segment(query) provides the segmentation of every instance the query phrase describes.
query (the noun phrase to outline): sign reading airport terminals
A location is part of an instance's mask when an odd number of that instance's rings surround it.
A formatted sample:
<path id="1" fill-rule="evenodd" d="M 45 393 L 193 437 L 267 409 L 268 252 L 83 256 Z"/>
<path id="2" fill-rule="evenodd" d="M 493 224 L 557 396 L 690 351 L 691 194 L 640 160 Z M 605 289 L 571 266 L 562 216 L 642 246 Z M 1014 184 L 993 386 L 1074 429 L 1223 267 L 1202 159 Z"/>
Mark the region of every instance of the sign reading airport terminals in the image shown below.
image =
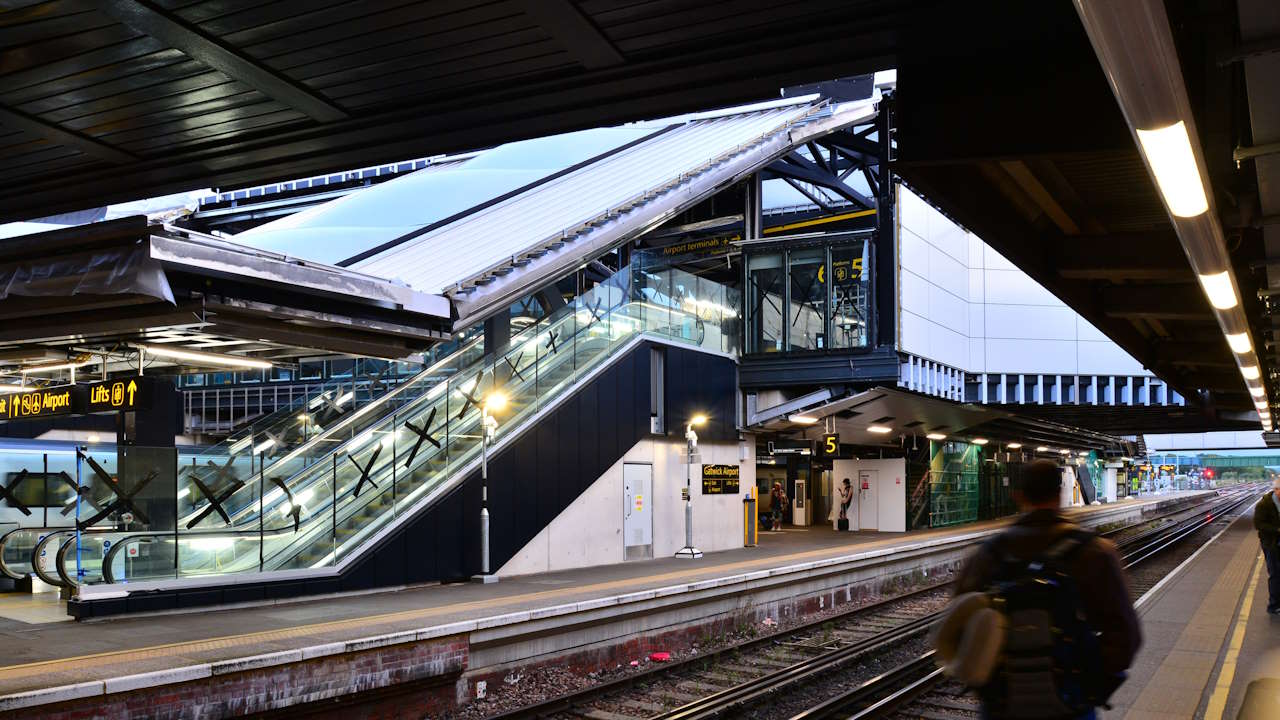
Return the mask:
<path id="1" fill-rule="evenodd" d="M 702 491 L 703 495 L 728 494 L 738 494 L 740 489 L 740 467 L 736 465 L 702 465 Z"/>
<path id="2" fill-rule="evenodd" d="M 34 419 L 78 413 L 84 392 L 81 387 L 67 385 L 62 387 L 36 390 L 0 395 L 0 421 L 26 419 Z"/>

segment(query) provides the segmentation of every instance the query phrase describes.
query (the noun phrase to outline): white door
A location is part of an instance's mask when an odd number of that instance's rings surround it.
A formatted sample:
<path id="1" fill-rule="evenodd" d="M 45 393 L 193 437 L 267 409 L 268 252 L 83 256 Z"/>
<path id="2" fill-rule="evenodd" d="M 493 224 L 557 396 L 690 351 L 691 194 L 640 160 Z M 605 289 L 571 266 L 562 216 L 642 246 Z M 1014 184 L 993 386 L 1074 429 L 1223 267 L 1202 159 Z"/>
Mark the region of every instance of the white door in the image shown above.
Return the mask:
<path id="1" fill-rule="evenodd" d="M 860 530 L 878 530 L 878 503 L 877 496 L 878 470 L 859 470 L 858 476 L 858 512 Z"/>
<path id="2" fill-rule="evenodd" d="M 652 558 L 652 466 L 648 464 L 639 464 L 625 463 L 624 468 L 624 559 Z"/>

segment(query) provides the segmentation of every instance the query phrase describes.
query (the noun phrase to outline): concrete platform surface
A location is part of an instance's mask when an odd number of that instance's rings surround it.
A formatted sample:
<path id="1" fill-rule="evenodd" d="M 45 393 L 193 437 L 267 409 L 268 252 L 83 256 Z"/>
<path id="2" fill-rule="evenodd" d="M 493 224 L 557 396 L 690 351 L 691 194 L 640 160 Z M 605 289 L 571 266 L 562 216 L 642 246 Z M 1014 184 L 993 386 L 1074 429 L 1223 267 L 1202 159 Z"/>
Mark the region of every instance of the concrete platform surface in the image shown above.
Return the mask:
<path id="1" fill-rule="evenodd" d="M 1130 671 L 1130 679 L 1112 698 L 1113 709 L 1102 714 L 1106 719 L 1147 720 L 1178 718 L 1204 718 L 1208 720 L 1237 717 L 1250 680 L 1260 677 L 1280 679 L 1280 658 L 1273 653 L 1280 649 L 1280 618 L 1266 614 L 1267 580 L 1257 537 L 1252 528 L 1251 511 L 1247 511 L 1178 568 L 1177 572 L 1142 598 L 1138 607 L 1143 626 L 1144 643 Z M 1250 718 L 1280 717 L 1280 705 L 1271 713 Z"/>
<path id="2" fill-rule="evenodd" d="M 301 651 L 305 657 L 351 649 L 356 640 L 368 645 L 398 634 L 410 640 L 470 631 L 510 621 L 567 614 L 588 606 L 596 609 L 640 595 L 654 596 L 698 590 L 751 573 L 768 575 L 981 537 L 1004 524 L 1004 520 L 907 533 L 838 533 L 825 526 L 761 533 L 759 547 L 712 553 L 697 561 L 664 558 L 505 579 L 495 584 L 450 584 L 229 609 L 122 617 L 86 623 L 58 622 L 48 608 L 32 608 L 31 596 L 0 605 L 0 640 L 6 651 L 0 658 L 0 707 L 13 706 L 14 694 L 40 692 L 95 680 L 100 693 L 103 680 L 204 666 L 203 673 L 218 672 L 217 664 L 274 654 L 281 663 Z M 1092 523 L 1198 493 L 1167 494 L 1068 511 Z"/>

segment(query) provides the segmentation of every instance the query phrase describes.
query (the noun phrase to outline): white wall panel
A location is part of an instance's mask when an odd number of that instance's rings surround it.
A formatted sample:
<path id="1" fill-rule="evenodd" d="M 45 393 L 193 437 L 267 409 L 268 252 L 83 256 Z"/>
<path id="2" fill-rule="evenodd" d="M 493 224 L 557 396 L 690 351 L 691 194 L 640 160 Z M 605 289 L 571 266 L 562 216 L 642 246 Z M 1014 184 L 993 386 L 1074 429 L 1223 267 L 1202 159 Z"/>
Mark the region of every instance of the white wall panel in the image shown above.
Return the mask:
<path id="1" fill-rule="evenodd" d="M 900 229 L 900 301 L 902 306 L 900 349 L 969 372 L 1137 374 L 1145 374 L 1140 365 L 1089 323 L 976 236 L 961 229 L 906 188 L 902 189 L 898 206 Z"/>
<path id="2" fill-rule="evenodd" d="M 1012 304 L 1063 307 L 1063 303 L 1024 273 L 1018 270 L 999 270 L 987 269 L 985 273 L 985 302 L 995 304 Z"/>
<path id="3" fill-rule="evenodd" d="M 903 351 L 925 357 L 931 357 L 929 342 L 929 329 L 930 323 L 920 315 L 904 310 L 901 314 L 900 337 L 900 347 Z"/>
<path id="4" fill-rule="evenodd" d="M 899 262 L 902 268 L 914 272 L 922 277 L 929 277 L 929 245 L 920 237 L 904 227 L 900 235 Z"/>
<path id="5" fill-rule="evenodd" d="M 1123 349 L 1109 341 L 1078 342 L 1078 354 L 1079 374 L 1142 374 L 1146 372 L 1140 363 L 1127 354 Z"/>
<path id="6" fill-rule="evenodd" d="M 931 358 L 953 367 L 964 367 L 968 357 L 969 340 L 963 334 L 930 322 L 930 340 Z"/>
<path id="7" fill-rule="evenodd" d="M 986 333 L 987 338 L 1076 340 L 1076 314 L 1070 308 L 1021 305 L 1008 305 L 992 304 L 986 306 L 986 322 L 989 327 Z"/>
<path id="8" fill-rule="evenodd" d="M 927 318 L 933 322 L 952 331 L 966 335 L 968 330 L 967 303 L 960 297 L 934 285 L 928 285 L 929 297 Z"/>
<path id="9" fill-rule="evenodd" d="M 929 272 L 926 277 L 934 285 L 945 289 L 961 300 L 967 300 L 969 285 L 967 268 L 959 261 L 934 246 L 929 252 Z"/>
<path id="10" fill-rule="evenodd" d="M 903 310 L 913 312 L 926 317 L 929 311 L 929 284 L 924 278 L 910 271 L 904 269 L 900 275 L 900 305 Z"/>
<path id="11" fill-rule="evenodd" d="M 1068 340 L 1031 340 L 987 339 L 986 346 L 987 372 L 1025 373 L 1029 372 L 1074 374 L 1076 370 L 1076 343 Z"/>

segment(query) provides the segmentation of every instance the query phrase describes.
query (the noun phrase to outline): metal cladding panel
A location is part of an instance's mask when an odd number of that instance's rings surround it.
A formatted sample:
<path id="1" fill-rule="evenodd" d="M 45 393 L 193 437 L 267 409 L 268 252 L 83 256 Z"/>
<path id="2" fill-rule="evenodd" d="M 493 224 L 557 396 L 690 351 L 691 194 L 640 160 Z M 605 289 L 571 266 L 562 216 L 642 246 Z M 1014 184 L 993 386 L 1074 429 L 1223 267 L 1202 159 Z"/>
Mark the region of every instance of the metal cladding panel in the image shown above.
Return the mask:
<path id="1" fill-rule="evenodd" d="M 703 168 L 713 159 L 778 131 L 814 110 L 815 103 L 804 103 L 718 117 L 694 119 L 500 203 L 490 206 L 354 265 L 363 272 L 402 281 L 421 291 L 440 292 L 454 288 L 457 284 L 538 246 L 563 232 L 603 216 L 643 194 Z"/>

